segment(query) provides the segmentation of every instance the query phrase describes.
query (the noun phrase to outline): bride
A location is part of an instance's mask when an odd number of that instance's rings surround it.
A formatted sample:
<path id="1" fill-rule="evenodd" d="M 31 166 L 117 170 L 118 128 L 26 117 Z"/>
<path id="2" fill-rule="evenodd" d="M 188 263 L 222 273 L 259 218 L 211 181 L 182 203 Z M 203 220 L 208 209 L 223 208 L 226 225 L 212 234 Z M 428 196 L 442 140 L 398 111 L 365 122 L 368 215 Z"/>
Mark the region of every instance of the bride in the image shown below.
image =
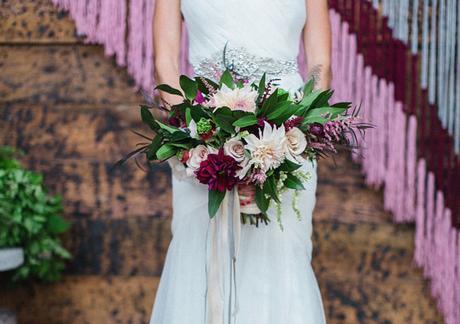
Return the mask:
<path id="1" fill-rule="evenodd" d="M 210 286 L 208 269 L 209 263 L 209 227 L 211 222 L 207 212 L 207 187 L 182 178 L 173 168 L 173 203 L 172 238 L 156 297 L 151 324 L 228 324 L 317 324 L 326 323 L 319 289 L 311 267 L 312 243 L 312 213 L 315 203 L 316 179 L 316 163 L 306 162 L 303 168 L 311 175 L 305 190 L 300 192 L 299 205 L 302 214 L 300 220 L 291 208 L 292 193 L 286 192 L 283 198 L 283 229 L 276 220 L 274 211 L 269 211 L 272 221 L 267 225 L 242 225 L 239 252 L 235 267 L 235 278 L 233 282 L 224 276 L 218 287 Z M 225 67 L 230 67 L 240 76 L 253 81 L 266 72 L 269 79 L 277 79 L 277 86 L 289 90 L 293 95 L 304 83 L 298 71 L 296 60 L 302 38 L 308 62 L 309 78 L 314 78 L 317 89 L 327 89 L 330 84 L 330 48 L 331 36 L 327 0 L 156 0 L 154 22 L 154 37 L 156 81 L 178 87 L 182 19 L 184 19 L 189 35 L 189 60 L 196 74 L 216 79 Z M 254 190 L 250 187 L 238 188 L 243 203 L 251 202 Z M 161 93 L 162 100 L 172 105 L 179 103 L 177 97 Z M 210 290 L 217 288 L 218 294 L 211 297 Z M 225 50 L 225 66 L 223 60 Z"/>

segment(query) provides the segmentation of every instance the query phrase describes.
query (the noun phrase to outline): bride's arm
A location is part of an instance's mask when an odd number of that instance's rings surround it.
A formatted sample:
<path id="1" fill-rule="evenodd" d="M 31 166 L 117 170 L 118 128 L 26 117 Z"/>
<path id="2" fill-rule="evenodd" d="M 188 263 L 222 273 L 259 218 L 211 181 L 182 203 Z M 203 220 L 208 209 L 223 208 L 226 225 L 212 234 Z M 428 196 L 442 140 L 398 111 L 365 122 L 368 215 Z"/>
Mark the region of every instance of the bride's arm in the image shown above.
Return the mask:
<path id="1" fill-rule="evenodd" d="M 154 63 L 156 83 L 159 84 L 165 83 L 180 90 L 178 81 L 180 72 L 179 67 L 181 40 L 181 28 L 182 20 L 180 6 L 180 0 L 157 0 L 155 6 L 155 12 L 153 22 L 153 35 L 154 57 Z M 180 97 L 160 92 L 161 99 L 167 103 L 172 105 L 180 103 Z"/>
<path id="2" fill-rule="evenodd" d="M 308 73 L 309 79 L 314 78 L 316 89 L 329 89 L 332 77 L 331 66 L 331 28 L 327 0 L 306 0 L 307 18 L 303 36 L 308 65 Z"/>

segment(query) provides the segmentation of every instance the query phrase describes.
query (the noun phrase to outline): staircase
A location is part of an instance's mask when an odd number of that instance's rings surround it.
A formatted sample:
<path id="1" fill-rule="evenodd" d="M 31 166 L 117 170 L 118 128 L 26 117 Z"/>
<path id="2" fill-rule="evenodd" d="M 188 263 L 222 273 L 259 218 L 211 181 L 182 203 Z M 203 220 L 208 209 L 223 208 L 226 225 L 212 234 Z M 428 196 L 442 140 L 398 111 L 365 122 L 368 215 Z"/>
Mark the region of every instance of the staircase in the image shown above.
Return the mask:
<path id="1" fill-rule="evenodd" d="M 171 213 L 170 171 L 166 165 L 159 165 L 146 174 L 131 163 L 113 171 L 112 163 L 134 146 L 137 138 L 128 130 L 139 127 L 137 106 L 143 99 L 133 91 L 133 83 L 124 70 L 116 66 L 112 59 L 105 57 L 101 47 L 85 44 L 76 36 L 72 22 L 65 14 L 57 12 L 48 0 L 0 0 L 0 143 L 18 147 L 27 152 L 24 164 L 45 174 L 46 182 L 53 193 L 63 194 L 66 216 L 73 224 L 72 231 L 65 238 L 66 245 L 74 255 L 61 282 L 54 284 L 36 284 L 13 288 L 2 284 L 0 290 L 0 308 L 7 307 L 16 311 L 19 323 L 42 324 L 65 323 L 148 323 L 150 313 L 170 236 L 169 226 Z M 324 300 L 328 323 L 443 323 L 421 275 L 412 265 L 414 229 L 409 225 L 392 225 L 389 215 L 383 211 L 382 194 L 366 188 L 358 166 L 346 155 L 340 155 L 334 160 L 322 160 L 319 165 L 318 201 L 314 218 L 314 234 L 315 248 L 314 265 Z"/>

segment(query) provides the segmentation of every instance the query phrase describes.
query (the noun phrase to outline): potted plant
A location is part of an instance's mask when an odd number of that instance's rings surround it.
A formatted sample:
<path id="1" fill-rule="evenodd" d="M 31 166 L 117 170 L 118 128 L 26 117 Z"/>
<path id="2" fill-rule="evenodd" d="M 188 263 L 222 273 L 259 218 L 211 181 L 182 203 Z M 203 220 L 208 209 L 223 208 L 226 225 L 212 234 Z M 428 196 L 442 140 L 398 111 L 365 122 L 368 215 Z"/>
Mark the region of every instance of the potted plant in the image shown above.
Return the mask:
<path id="1" fill-rule="evenodd" d="M 43 183 L 43 179 L 41 175 L 35 172 L 24 169 L 16 158 L 15 150 L 9 147 L 0 147 L 0 271 L 12 270 L 10 278 L 14 281 L 19 281 L 29 279 L 36 279 L 44 281 L 54 281 L 59 279 L 64 266 L 64 261 L 70 258 L 70 254 L 62 245 L 59 235 L 69 229 L 69 223 L 62 218 L 61 214 L 63 209 L 61 200 L 59 196 L 52 196 L 47 193 Z"/>

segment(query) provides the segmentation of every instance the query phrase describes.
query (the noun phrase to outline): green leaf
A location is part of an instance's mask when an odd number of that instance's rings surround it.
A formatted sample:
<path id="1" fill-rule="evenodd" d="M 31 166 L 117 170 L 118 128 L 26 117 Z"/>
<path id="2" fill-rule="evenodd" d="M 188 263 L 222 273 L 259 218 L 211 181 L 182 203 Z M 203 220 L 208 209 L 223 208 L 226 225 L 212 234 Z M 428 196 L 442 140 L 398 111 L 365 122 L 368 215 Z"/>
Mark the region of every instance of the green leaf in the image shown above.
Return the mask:
<path id="1" fill-rule="evenodd" d="M 284 104 L 277 108 L 267 115 L 267 119 L 273 121 L 277 124 L 281 124 L 282 123 L 288 119 L 297 111 L 298 107 L 297 105 L 289 103 L 290 102 L 285 102 Z"/>
<path id="2" fill-rule="evenodd" d="M 222 129 L 228 133 L 232 134 L 235 130 L 232 124 L 236 120 L 233 116 L 232 112 L 229 108 L 225 107 L 221 108 L 219 108 L 214 114 L 214 122 Z"/>
<path id="3" fill-rule="evenodd" d="M 280 171 L 291 172 L 298 170 L 302 165 L 295 163 L 287 159 L 283 162 L 283 163 L 279 168 Z"/>
<path id="4" fill-rule="evenodd" d="M 309 95 L 313 92 L 315 83 L 315 81 L 313 78 L 307 82 L 304 87 L 303 90 L 304 97 Z"/>
<path id="5" fill-rule="evenodd" d="M 311 116 L 309 117 L 304 119 L 303 123 L 302 123 L 303 125 L 307 125 L 315 123 L 325 124 L 330 119 L 319 116 Z"/>
<path id="6" fill-rule="evenodd" d="M 276 180 L 274 176 L 273 175 L 268 177 L 267 178 L 264 184 L 263 189 L 264 193 L 268 195 L 274 200 L 278 203 L 280 203 L 276 187 Z"/>
<path id="7" fill-rule="evenodd" d="M 201 106 L 197 105 L 192 107 L 190 113 L 191 111 L 191 115 L 194 121 L 197 122 L 202 118 L 209 119 L 210 116 L 209 116 Z"/>
<path id="8" fill-rule="evenodd" d="M 322 107 L 318 108 L 310 109 L 306 115 L 307 118 L 310 117 L 330 116 L 330 118 L 335 118 L 340 115 L 341 115 L 346 112 L 346 109 L 344 108 L 323 107 Z"/>
<path id="9" fill-rule="evenodd" d="M 224 84 L 231 89 L 234 89 L 234 83 L 233 78 L 229 70 L 225 70 L 221 77 L 220 82 L 221 85 Z"/>
<path id="10" fill-rule="evenodd" d="M 208 197 L 208 209 L 209 217 L 211 218 L 215 217 L 224 198 L 225 198 L 226 192 L 222 192 L 213 190 L 209 190 Z"/>
<path id="11" fill-rule="evenodd" d="M 272 107 L 278 103 L 279 99 L 279 90 L 278 88 L 263 102 L 262 107 L 258 112 L 257 115 L 260 116 L 265 116 L 267 111 L 269 111 Z"/>
<path id="12" fill-rule="evenodd" d="M 151 144 L 150 144 L 146 153 L 147 159 L 150 161 L 157 159 L 156 152 L 157 154 L 158 149 L 162 146 L 163 138 L 161 135 L 157 135 L 153 140 Z"/>
<path id="13" fill-rule="evenodd" d="M 331 107 L 338 108 L 343 108 L 347 110 L 351 107 L 351 102 L 341 102 L 331 105 Z"/>
<path id="14" fill-rule="evenodd" d="M 47 228 L 50 232 L 56 234 L 60 234 L 67 231 L 70 227 L 70 226 L 69 222 L 68 222 L 61 217 L 57 215 L 50 215 L 52 216 L 48 217 Z"/>
<path id="15" fill-rule="evenodd" d="M 260 81 L 258 86 L 258 90 L 259 96 L 263 96 L 265 91 L 266 83 L 266 73 L 264 73 Z"/>
<path id="16" fill-rule="evenodd" d="M 180 75 L 179 83 L 181 87 L 184 92 L 186 99 L 192 101 L 196 98 L 198 87 L 197 83 L 193 80 L 184 75 Z"/>
<path id="17" fill-rule="evenodd" d="M 268 209 L 270 200 L 266 198 L 263 189 L 258 186 L 256 186 L 255 200 L 258 207 L 262 212 L 266 212 Z"/>
<path id="18" fill-rule="evenodd" d="M 176 127 L 174 127 L 157 121 L 156 122 L 160 128 L 168 132 L 169 133 L 176 133 L 174 132 L 181 131 Z"/>
<path id="19" fill-rule="evenodd" d="M 160 84 L 154 89 L 159 90 L 173 95 L 177 95 L 183 97 L 183 95 L 181 91 L 170 86 L 166 84 Z"/>
<path id="20" fill-rule="evenodd" d="M 305 188 L 301 180 L 295 176 L 291 173 L 288 173 L 287 176 L 286 180 L 284 181 L 284 185 L 288 188 L 296 190 L 304 190 Z"/>
<path id="21" fill-rule="evenodd" d="M 173 146 L 169 144 L 164 144 L 157 150 L 156 155 L 159 160 L 163 161 L 168 159 L 175 155 L 178 149 L 178 148 Z"/>
<path id="22" fill-rule="evenodd" d="M 141 106 L 141 118 L 144 123 L 148 125 L 151 129 L 155 131 L 159 129 L 159 127 L 157 122 L 150 111 L 146 106 L 142 105 Z"/>
<path id="23" fill-rule="evenodd" d="M 313 108 L 328 106 L 328 102 L 329 100 L 332 96 L 334 92 L 331 90 L 326 90 L 322 92 L 317 97 L 312 103 L 311 106 Z"/>
<path id="24" fill-rule="evenodd" d="M 233 126 L 242 128 L 250 126 L 257 124 L 258 121 L 256 116 L 253 114 L 248 114 L 243 117 L 240 118 L 233 123 Z"/>
<path id="25" fill-rule="evenodd" d="M 190 107 L 187 107 L 185 112 L 186 124 L 188 126 L 192 120 L 191 109 Z"/>

